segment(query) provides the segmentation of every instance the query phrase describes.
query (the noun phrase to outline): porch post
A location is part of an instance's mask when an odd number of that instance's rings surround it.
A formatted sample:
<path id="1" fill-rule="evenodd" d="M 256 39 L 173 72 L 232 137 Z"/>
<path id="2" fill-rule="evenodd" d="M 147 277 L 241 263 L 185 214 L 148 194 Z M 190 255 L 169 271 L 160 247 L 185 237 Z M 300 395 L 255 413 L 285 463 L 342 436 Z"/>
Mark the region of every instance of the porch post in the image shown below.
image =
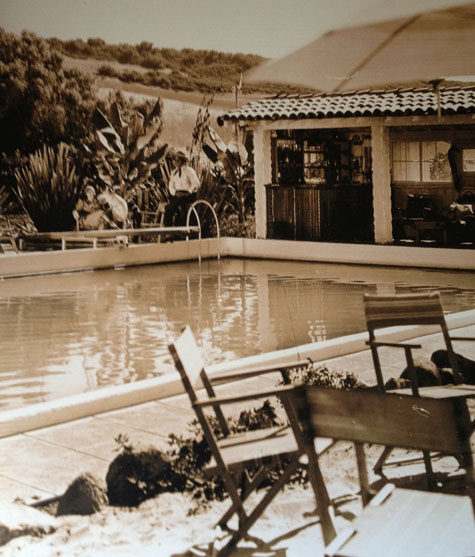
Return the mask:
<path id="1" fill-rule="evenodd" d="M 267 235 L 266 195 L 265 185 L 270 183 L 272 174 L 271 163 L 271 142 L 270 131 L 266 131 L 261 129 L 254 129 L 254 162 L 255 184 L 255 211 L 256 237 L 265 239 Z"/>
<path id="2" fill-rule="evenodd" d="M 373 195 L 374 230 L 375 244 L 387 244 L 393 242 L 392 229 L 391 194 L 390 173 L 390 154 L 389 127 L 378 124 L 371 125 L 372 145 L 372 161 Z"/>

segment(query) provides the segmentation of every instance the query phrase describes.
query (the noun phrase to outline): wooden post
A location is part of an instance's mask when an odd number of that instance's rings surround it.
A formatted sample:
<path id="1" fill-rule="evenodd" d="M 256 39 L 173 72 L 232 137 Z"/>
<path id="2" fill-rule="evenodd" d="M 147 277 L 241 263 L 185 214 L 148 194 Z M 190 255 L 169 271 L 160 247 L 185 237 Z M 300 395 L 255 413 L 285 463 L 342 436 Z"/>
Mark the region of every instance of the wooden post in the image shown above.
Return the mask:
<path id="1" fill-rule="evenodd" d="M 379 124 L 371 125 L 372 143 L 372 160 L 373 194 L 374 230 L 375 244 L 385 244 L 392 243 L 393 239 L 392 230 L 392 218 L 390 172 L 390 152 L 389 131 L 388 127 Z"/>
<path id="2" fill-rule="evenodd" d="M 271 161 L 271 141 L 270 132 L 257 128 L 254 132 L 254 157 L 255 179 L 255 208 L 256 230 L 256 237 L 264 239 L 267 237 L 266 191 L 265 185 L 270 183 L 272 174 Z"/>

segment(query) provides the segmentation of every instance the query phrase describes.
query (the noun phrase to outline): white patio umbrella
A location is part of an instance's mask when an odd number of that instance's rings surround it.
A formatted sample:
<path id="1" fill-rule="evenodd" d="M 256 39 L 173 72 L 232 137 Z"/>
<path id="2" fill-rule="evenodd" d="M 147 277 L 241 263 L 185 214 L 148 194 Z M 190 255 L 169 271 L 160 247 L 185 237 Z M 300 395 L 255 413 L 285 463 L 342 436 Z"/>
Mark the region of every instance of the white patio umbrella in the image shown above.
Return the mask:
<path id="1" fill-rule="evenodd" d="M 404 84 L 416 81 L 435 82 L 453 76 L 475 76 L 475 3 L 459 0 L 456 7 L 416 14 L 410 16 L 331 31 L 300 49 L 282 58 L 267 62 L 250 71 L 244 78 L 246 83 L 259 82 L 284 83 L 312 88 L 329 93 L 356 90 L 393 84 Z M 417 0 L 413 4 L 417 10 Z"/>

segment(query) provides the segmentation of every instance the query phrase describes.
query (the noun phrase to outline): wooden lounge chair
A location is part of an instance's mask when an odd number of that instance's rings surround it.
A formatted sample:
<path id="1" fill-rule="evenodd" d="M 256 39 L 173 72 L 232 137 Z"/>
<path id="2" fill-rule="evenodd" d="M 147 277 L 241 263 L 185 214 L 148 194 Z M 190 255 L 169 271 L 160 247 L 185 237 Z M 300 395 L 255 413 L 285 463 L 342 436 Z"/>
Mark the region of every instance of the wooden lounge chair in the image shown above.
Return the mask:
<path id="1" fill-rule="evenodd" d="M 384 296 L 364 295 L 364 308 L 369 336 L 368 344 L 371 350 L 378 387 L 381 392 L 385 392 L 385 383 L 378 349 L 385 347 L 404 350 L 411 388 L 397 389 L 393 392 L 418 396 L 437 398 L 457 397 L 462 396 L 471 397 L 475 396 L 475 387 L 471 385 L 464 385 L 462 376 L 457 366 L 457 359 L 454 352 L 452 341 L 475 341 L 475 338 L 450 336 L 446 323 L 439 291 L 430 293 Z M 420 344 L 401 342 L 387 342 L 378 340 L 377 334 L 390 327 L 409 325 L 433 325 L 440 328 L 456 385 L 442 385 L 430 387 L 419 387 L 414 362 L 413 350 L 422 348 Z M 384 464 L 391 452 L 391 447 L 387 447 L 375 466 L 375 472 L 381 473 Z M 431 463 L 429 454 L 424 452 L 424 458 L 428 475 L 428 481 L 432 482 Z M 410 462 L 406 460 L 398 463 Z M 395 465 L 395 460 L 390 464 Z"/>
<path id="2" fill-rule="evenodd" d="M 169 346 L 176 366 L 212 453 L 212 459 L 205 469 L 205 474 L 221 476 L 231 500 L 231 505 L 218 522 L 216 526 L 231 532 L 222 545 L 215 554 L 221 556 L 228 555 L 236 545 L 246 534 L 265 509 L 298 468 L 307 464 L 301 460 L 302 451 L 298 446 L 290 426 L 261 429 L 233 435 L 229 428 L 221 406 L 272 397 L 278 395 L 281 399 L 290 396 L 292 388 L 288 387 L 227 397 L 216 398 L 213 386 L 213 381 L 206 372 L 194 337 L 188 325 L 177 340 Z M 288 462 L 277 481 L 270 487 L 254 508 L 245 509 L 246 498 L 255 491 L 283 459 Z M 247 378 L 271 372 L 280 371 L 284 377 L 288 379 L 288 369 L 268 366 L 219 376 L 215 382 L 221 384 L 228 381 Z M 203 409 L 212 408 L 221 427 L 222 437 L 217 437 L 210 419 Z M 320 455 L 331 446 L 333 440 L 321 438 L 315 450 Z M 200 380 L 206 389 L 208 397 L 200 400 L 196 391 Z M 238 517 L 238 527 L 232 532 L 227 523 L 234 517 Z M 316 491 L 316 485 L 320 480 L 312 475 L 312 484 Z M 291 367 L 302 366 L 305 362 L 295 362 Z M 325 499 L 324 510 L 330 506 L 330 502 Z M 324 486 L 319 484 L 319 493 L 324 493 Z M 289 400 L 286 407 L 292 407 Z"/>
<path id="3" fill-rule="evenodd" d="M 344 391 L 302 386 L 294 388 L 294 400 L 289 410 L 289 417 L 300 448 L 308 454 L 309 464 L 321 477 L 318 457 L 313 448 L 315 439 L 321 436 L 354 442 L 363 506 L 362 514 L 351 523 L 351 527 L 334 537 L 335 525 L 332 521 L 332 513 L 320 513 L 324 541 L 327 547 L 324 555 L 364 557 L 375 556 L 395 557 L 400 555 L 417 556 L 471 556 L 475 549 L 475 479 L 470 441 L 471 425 L 465 398 L 427 399 L 421 405 L 419 397 L 363 391 Z M 429 451 L 456 452 L 462 455 L 466 476 L 466 496 L 398 488 L 388 482 L 374 498 L 368 479 L 364 443 L 387 445 Z M 326 488 L 319 500 L 329 500 Z"/>

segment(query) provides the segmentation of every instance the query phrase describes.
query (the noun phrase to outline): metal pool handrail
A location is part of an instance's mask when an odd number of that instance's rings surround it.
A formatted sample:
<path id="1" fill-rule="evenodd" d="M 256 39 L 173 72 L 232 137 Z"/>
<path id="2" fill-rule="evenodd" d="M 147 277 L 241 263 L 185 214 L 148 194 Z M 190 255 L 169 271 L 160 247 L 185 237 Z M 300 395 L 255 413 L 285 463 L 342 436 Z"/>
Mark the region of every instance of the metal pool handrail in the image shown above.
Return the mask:
<path id="1" fill-rule="evenodd" d="M 186 227 L 189 227 L 189 222 L 191 213 L 193 212 L 196 218 L 198 224 L 199 232 L 199 261 L 201 264 L 201 224 L 199 216 L 195 208 L 196 205 L 203 204 L 207 206 L 212 212 L 215 219 L 217 234 L 217 256 L 218 262 L 220 259 L 220 237 L 219 224 L 217 216 L 215 211 L 211 204 L 207 201 L 198 199 L 189 207 L 187 215 L 186 223 Z"/>

